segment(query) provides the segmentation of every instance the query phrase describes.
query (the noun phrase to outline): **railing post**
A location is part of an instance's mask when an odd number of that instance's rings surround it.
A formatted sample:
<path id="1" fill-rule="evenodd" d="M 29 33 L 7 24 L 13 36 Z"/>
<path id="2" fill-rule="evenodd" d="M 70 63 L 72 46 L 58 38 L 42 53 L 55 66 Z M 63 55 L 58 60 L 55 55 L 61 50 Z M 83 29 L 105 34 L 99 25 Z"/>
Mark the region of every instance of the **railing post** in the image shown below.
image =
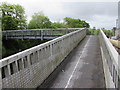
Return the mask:
<path id="1" fill-rule="evenodd" d="M 10 64 L 7 65 L 8 71 L 8 75 L 11 75 Z"/>
<path id="2" fill-rule="evenodd" d="M 22 41 L 24 38 L 24 32 L 22 30 L 22 38 L 23 36 Z"/>
<path id="3" fill-rule="evenodd" d="M 66 35 L 68 33 L 68 29 L 66 28 L 65 32 L 66 30 Z"/>
<path id="4" fill-rule="evenodd" d="M 41 30 L 41 40 L 43 40 L 43 30 Z"/>
<path id="5" fill-rule="evenodd" d="M 7 39 L 7 31 L 5 31 L 6 35 L 6 41 Z"/>

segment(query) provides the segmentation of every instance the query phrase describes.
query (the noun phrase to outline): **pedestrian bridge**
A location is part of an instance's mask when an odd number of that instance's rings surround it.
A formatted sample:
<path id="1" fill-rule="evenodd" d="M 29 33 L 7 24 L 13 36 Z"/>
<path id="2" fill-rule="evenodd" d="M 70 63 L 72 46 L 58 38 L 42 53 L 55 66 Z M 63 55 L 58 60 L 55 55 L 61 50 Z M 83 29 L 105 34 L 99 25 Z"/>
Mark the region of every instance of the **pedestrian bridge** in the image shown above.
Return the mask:
<path id="1" fill-rule="evenodd" d="M 120 82 L 120 68 L 118 64 L 119 63 L 118 58 L 120 57 L 117 52 L 108 39 L 105 35 L 103 31 L 101 29 L 98 36 L 90 36 L 86 35 L 87 30 L 85 29 L 77 29 L 77 30 L 54 39 L 47 42 L 31 48 L 18 53 L 0 60 L 0 88 L 39 88 L 91 88 L 118 88 L 120 85 L 119 80 Z"/>
<path id="2" fill-rule="evenodd" d="M 75 31 L 79 29 L 77 28 L 61 28 L 59 29 L 37 29 L 23 30 L 10 30 L 4 31 L 2 32 L 3 38 L 7 39 L 5 40 L 10 39 L 42 39 L 40 40 L 47 39 L 54 39 L 61 36 L 69 33 Z"/>

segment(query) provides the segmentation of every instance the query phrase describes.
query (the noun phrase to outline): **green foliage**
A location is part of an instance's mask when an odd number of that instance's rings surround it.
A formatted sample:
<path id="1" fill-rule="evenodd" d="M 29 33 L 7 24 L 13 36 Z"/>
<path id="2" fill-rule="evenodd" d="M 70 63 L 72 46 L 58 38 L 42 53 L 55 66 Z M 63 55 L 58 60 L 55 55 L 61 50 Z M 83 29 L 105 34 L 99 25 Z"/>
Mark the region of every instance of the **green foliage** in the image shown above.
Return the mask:
<path id="1" fill-rule="evenodd" d="M 2 51 L 2 55 L 5 55 L 6 54 L 6 50 L 4 46 L 2 46 L 2 50 L 0 51 Z"/>
<path id="2" fill-rule="evenodd" d="M 67 18 L 64 18 L 65 25 L 69 28 L 81 28 L 85 27 L 89 28 L 89 24 L 84 21 L 83 21 L 79 19 L 74 19 L 69 17 L 65 17 Z"/>
<path id="3" fill-rule="evenodd" d="M 2 30 L 12 30 L 25 29 L 26 27 L 26 20 L 24 8 L 20 5 L 10 4 L 6 3 L 2 3 L 0 6 L 0 8 L 2 12 L 2 18 L 1 16 L 2 20 Z"/>
<path id="4" fill-rule="evenodd" d="M 42 43 L 46 42 L 47 40 L 42 41 L 38 39 L 38 40 L 31 39 L 23 40 L 15 39 L 11 39 L 9 40 L 3 40 L 2 51 L 2 56 L 3 58 L 11 55 L 24 50 L 32 47 Z"/>
<path id="5" fill-rule="evenodd" d="M 87 32 L 88 35 L 98 35 L 99 33 L 99 29 L 89 29 Z"/>
<path id="6" fill-rule="evenodd" d="M 65 24 L 63 23 L 57 22 L 55 22 L 51 24 L 51 28 L 66 28 Z"/>
<path id="7" fill-rule="evenodd" d="M 87 22 L 86 22 L 79 19 L 75 19 L 71 18 L 68 17 L 64 18 L 64 22 L 63 23 L 57 22 L 52 23 L 46 15 L 45 17 L 43 13 L 35 13 L 32 17 L 32 21 L 31 19 L 28 25 L 29 30 L 30 29 L 45 28 L 80 28 L 87 27 L 88 29 L 89 25 Z"/>
<path id="8" fill-rule="evenodd" d="M 114 31 L 113 33 L 112 30 L 103 30 L 103 32 L 107 35 L 105 36 L 110 37 L 114 35 Z"/>
<path id="9" fill-rule="evenodd" d="M 32 18 L 29 23 L 28 26 L 29 29 L 33 29 L 42 28 L 51 28 L 51 22 L 47 16 L 43 16 L 45 15 L 43 14 L 39 12 L 40 13 L 35 13 L 32 17 Z"/>
<path id="10" fill-rule="evenodd" d="M 87 32 L 88 35 L 98 35 L 100 30 L 98 29 L 89 29 Z M 111 31 L 113 30 L 103 30 L 103 31 L 107 37 L 110 37 L 114 35 L 115 34 Z"/>

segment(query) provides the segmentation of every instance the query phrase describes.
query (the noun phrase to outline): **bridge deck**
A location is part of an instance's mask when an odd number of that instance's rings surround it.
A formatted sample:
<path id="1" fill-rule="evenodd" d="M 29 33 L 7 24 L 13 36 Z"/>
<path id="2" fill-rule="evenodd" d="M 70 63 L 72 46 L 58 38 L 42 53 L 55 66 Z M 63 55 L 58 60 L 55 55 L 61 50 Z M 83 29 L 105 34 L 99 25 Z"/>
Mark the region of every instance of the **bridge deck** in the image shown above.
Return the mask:
<path id="1" fill-rule="evenodd" d="M 99 40 L 97 36 L 87 36 L 73 51 L 69 54 L 61 64 L 48 78 L 39 88 L 103 88 L 105 87 L 104 74 L 103 70 L 102 61 L 100 50 Z"/>

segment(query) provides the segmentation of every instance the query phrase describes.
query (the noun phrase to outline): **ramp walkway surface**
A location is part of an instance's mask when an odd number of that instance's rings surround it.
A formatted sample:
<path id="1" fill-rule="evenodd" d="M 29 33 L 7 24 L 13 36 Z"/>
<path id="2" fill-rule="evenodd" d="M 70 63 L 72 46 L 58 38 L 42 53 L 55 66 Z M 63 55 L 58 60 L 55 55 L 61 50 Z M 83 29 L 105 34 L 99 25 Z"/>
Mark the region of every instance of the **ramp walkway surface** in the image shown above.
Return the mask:
<path id="1" fill-rule="evenodd" d="M 100 49 L 100 45 L 99 41 L 98 36 L 94 36 L 90 35 L 92 36 L 86 36 L 83 41 L 79 43 L 77 47 L 73 50 L 72 51 L 64 60 L 58 67 L 38 88 L 105 88 L 104 72 L 103 70 L 102 59 Z"/>

